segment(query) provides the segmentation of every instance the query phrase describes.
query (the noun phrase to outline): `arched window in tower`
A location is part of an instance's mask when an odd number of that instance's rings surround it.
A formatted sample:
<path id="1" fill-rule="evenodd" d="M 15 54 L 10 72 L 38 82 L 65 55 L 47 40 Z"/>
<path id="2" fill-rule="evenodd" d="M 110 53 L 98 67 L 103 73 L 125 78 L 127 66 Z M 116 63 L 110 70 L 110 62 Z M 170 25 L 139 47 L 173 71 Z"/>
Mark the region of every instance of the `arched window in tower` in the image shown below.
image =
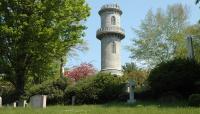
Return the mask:
<path id="1" fill-rule="evenodd" d="M 116 53 L 116 44 L 113 40 L 112 45 L 112 53 Z"/>
<path id="2" fill-rule="evenodd" d="M 111 19 L 111 23 L 112 25 L 116 25 L 116 20 L 115 16 L 112 16 Z"/>

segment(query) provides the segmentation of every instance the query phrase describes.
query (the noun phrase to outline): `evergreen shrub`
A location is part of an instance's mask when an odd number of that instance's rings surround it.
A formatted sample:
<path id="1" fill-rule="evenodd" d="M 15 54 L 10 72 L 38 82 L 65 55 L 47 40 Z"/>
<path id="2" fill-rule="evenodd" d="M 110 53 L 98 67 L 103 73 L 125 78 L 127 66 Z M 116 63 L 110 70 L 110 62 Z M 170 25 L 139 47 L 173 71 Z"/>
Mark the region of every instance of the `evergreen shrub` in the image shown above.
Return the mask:
<path id="1" fill-rule="evenodd" d="M 189 95 L 198 91 L 198 86 L 197 82 L 199 82 L 200 80 L 200 64 L 195 61 L 191 60 L 181 59 L 175 59 L 167 62 L 163 62 L 157 65 L 150 73 L 148 80 L 149 85 L 155 96 L 160 97 L 164 94 L 168 92 L 174 92 L 178 94 L 179 94 L 185 98 L 187 98 Z"/>

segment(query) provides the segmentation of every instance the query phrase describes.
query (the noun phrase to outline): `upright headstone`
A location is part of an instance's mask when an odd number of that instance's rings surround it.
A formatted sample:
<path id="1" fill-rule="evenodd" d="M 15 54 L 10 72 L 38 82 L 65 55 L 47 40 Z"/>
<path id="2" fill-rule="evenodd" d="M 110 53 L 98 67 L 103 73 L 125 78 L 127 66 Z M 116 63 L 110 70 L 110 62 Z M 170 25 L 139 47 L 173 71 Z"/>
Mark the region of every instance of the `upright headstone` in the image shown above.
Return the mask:
<path id="1" fill-rule="evenodd" d="M 24 100 L 23 105 L 23 107 L 27 107 L 28 104 L 26 100 Z"/>
<path id="2" fill-rule="evenodd" d="M 26 100 L 22 100 L 18 102 L 20 103 L 17 105 L 24 107 L 24 108 L 27 107 L 27 101 Z"/>
<path id="3" fill-rule="evenodd" d="M 15 108 L 17 107 L 17 103 L 15 101 L 13 104 L 14 109 Z"/>
<path id="4" fill-rule="evenodd" d="M 0 107 L 2 107 L 2 97 L 0 95 Z"/>
<path id="5" fill-rule="evenodd" d="M 30 105 L 35 108 L 46 108 L 46 104 L 47 96 L 45 95 L 34 95 L 36 96 L 32 96 L 30 100 Z"/>
<path id="6" fill-rule="evenodd" d="M 129 100 L 126 102 L 130 103 L 134 103 L 136 100 L 134 98 L 134 88 L 135 84 L 133 80 L 129 80 L 128 84 L 129 92 Z"/>
<path id="7" fill-rule="evenodd" d="M 76 96 L 72 96 L 72 105 L 75 105 L 75 100 Z"/>

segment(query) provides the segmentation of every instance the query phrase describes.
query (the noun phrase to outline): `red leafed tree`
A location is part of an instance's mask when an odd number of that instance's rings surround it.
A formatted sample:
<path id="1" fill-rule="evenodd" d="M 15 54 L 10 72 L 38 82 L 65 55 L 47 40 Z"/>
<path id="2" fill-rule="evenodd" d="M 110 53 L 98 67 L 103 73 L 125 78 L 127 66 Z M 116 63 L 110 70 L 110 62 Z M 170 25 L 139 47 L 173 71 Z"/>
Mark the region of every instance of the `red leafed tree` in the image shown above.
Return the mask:
<path id="1" fill-rule="evenodd" d="M 75 81 L 77 81 L 83 78 L 87 78 L 86 77 L 94 75 L 96 71 L 92 64 L 87 63 L 83 63 L 81 64 L 78 66 L 77 66 L 72 69 L 65 72 L 65 76 L 70 78 L 74 80 Z"/>

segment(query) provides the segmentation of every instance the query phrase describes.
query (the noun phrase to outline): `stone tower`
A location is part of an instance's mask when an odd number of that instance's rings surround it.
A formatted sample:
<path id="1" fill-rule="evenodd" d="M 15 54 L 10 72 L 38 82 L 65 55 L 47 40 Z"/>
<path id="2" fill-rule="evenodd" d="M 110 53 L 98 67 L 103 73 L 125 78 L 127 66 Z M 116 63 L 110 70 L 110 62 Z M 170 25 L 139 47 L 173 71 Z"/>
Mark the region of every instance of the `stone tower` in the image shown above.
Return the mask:
<path id="1" fill-rule="evenodd" d="M 122 75 L 121 68 L 120 49 L 120 45 L 121 41 L 125 36 L 124 30 L 120 27 L 120 16 L 122 15 L 122 11 L 120 9 L 119 5 L 115 4 L 109 4 L 102 6 L 102 7 L 99 12 L 99 14 L 101 17 L 101 28 L 97 30 L 96 36 L 101 42 L 101 72 L 109 72 L 112 74 L 118 75 L 118 76 Z"/>

